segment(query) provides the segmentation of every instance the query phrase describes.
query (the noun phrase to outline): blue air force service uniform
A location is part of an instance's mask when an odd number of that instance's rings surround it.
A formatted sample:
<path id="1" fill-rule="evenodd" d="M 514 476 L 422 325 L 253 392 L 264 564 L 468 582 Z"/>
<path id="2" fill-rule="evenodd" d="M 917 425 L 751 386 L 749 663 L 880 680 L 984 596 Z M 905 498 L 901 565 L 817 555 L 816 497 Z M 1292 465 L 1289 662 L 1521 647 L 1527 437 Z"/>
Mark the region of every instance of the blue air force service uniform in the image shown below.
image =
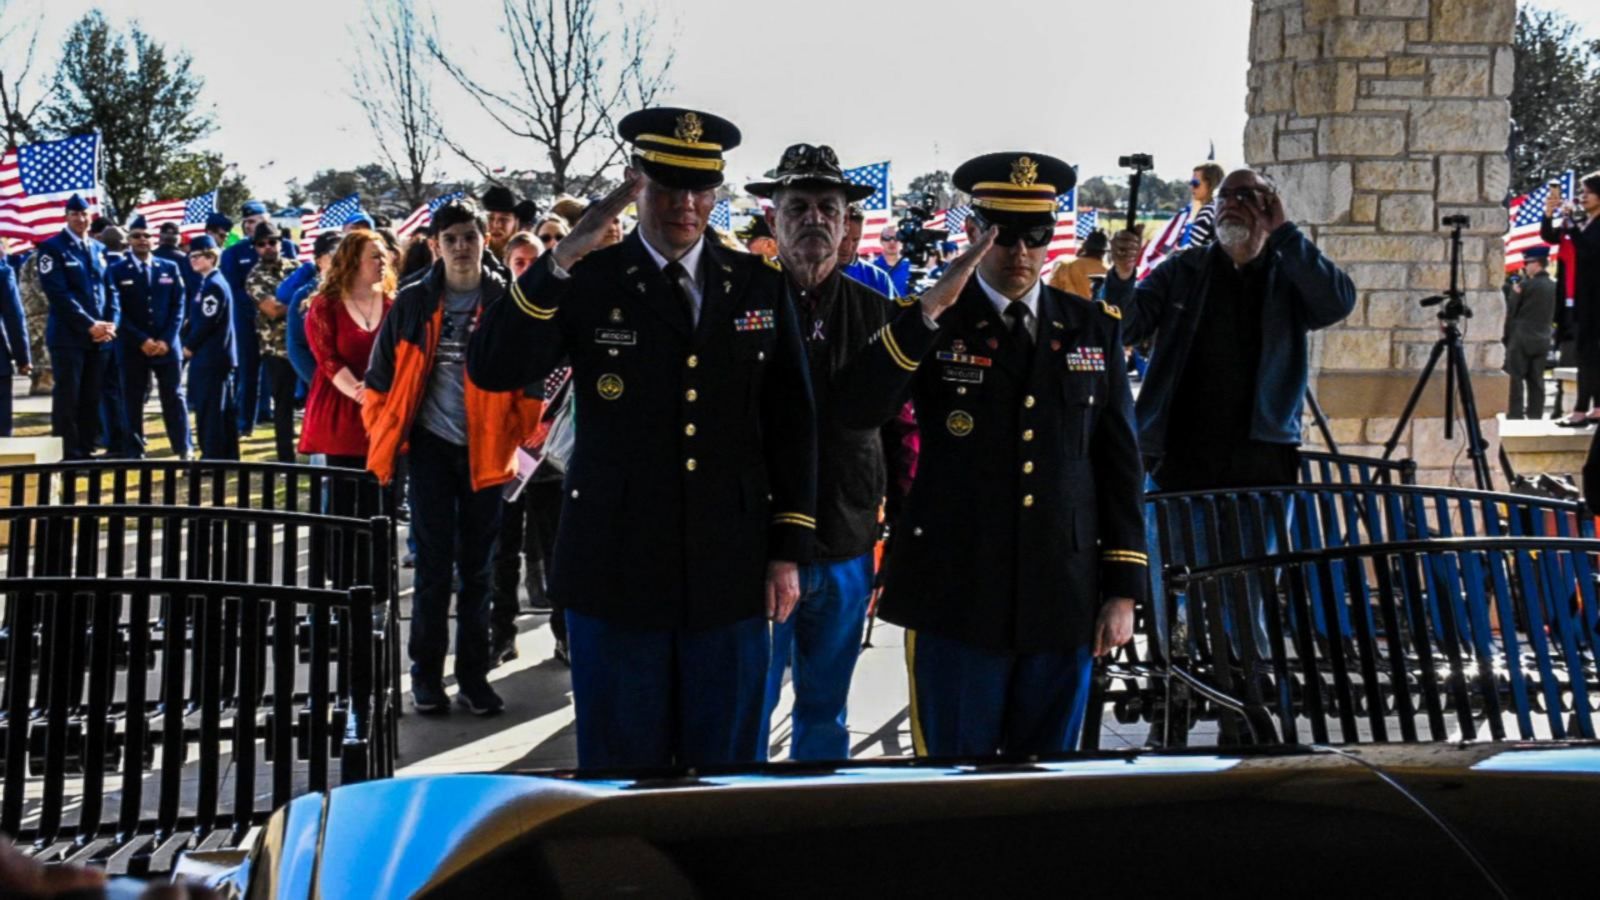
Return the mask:
<path id="1" fill-rule="evenodd" d="M 25 314 L 21 300 L 19 287 L 11 266 L 4 258 L 0 258 L 0 373 L 5 374 L 4 389 L 0 391 L 0 436 L 11 436 L 13 428 L 13 401 L 9 378 L 20 367 L 30 365 L 30 348 Z"/>
<path id="2" fill-rule="evenodd" d="M 116 296 L 107 291 L 104 247 L 98 241 L 64 231 L 39 245 L 38 274 L 50 306 L 45 334 L 55 382 L 51 406 L 52 434 L 62 438 L 64 459 L 89 459 L 100 424 L 101 381 L 112 358 L 113 341 L 95 343 L 89 332 L 96 323 L 117 321 Z M 75 194 L 66 204 L 68 210 L 85 211 L 88 205 Z"/>
<path id="3" fill-rule="evenodd" d="M 854 362 L 845 389 L 838 392 L 841 419 L 858 428 L 887 421 L 910 394 L 922 435 L 918 469 L 887 560 L 880 615 L 906 628 L 914 746 L 921 755 L 1035 754 L 1073 749 L 1084 719 L 1097 614 L 1106 598 L 1143 597 L 1147 563 L 1141 507 L 1142 477 L 1117 309 L 1037 284 L 1016 305 L 975 276 L 932 328 L 914 297 Z M 1035 153 L 982 156 L 957 170 L 955 184 L 973 195 L 974 215 L 999 225 L 1012 246 L 1025 233 L 1047 245 L 1058 194 L 1070 189 L 1074 176 L 1067 164 Z"/>
<path id="4" fill-rule="evenodd" d="M 674 267 L 635 232 L 618 245 L 590 253 L 567 274 L 545 253 L 505 298 L 488 307 L 472 341 L 468 367 L 476 384 L 503 391 L 536 382 L 569 357 L 577 419 L 576 442 L 568 467 L 550 590 L 567 609 L 581 767 L 693 765 L 755 760 L 762 739 L 762 689 L 770 651 L 763 587 L 769 560 L 806 562 L 814 529 L 815 430 L 804 350 L 779 271 L 755 256 L 729 251 L 704 238 Z M 630 114 L 618 127 L 647 176 L 670 187 L 701 190 L 722 182 L 721 150 L 738 145 L 738 129 L 718 117 L 686 110 L 654 109 Z"/>
<path id="5" fill-rule="evenodd" d="M 238 299 L 233 312 L 235 338 L 238 356 L 238 368 L 235 374 L 235 384 L 237 411 L 237 427 L 241 433 L 249 434 L 253 430 L 258 410 L 261 360 L 259 342 L 256 329 L 257 308 L 249 300 L 245 282 L 259 259 L 251 234 L 247 236 L 223 250 L 218 270 L 226 280 L 232 297 Z M 241 210 L 245 218 L 268 213 L 267 207 L 259 201 L 247 201 Z M 295 259 L 299 256 L 295 243 L 288 238 L 283 238 L 279 249 L 284 258 Z"/>
<path id="6" fill-rule="evenodd" d="M 127 456 L 142 459 L 146 445 L 142 410 L 149 394 L 151 377 L 156 381 L 165 427 L 174 453 L 183 459 L 191 455 L 187 405 L 182 385 L 182 349 L 179 334 L 184 319 L 185 295 L 182 274 L 172 262 L 153 255 L 144 261 L 131 254 L 110 267 L 110 284 L 118 299 L 123 319 L 118 331 L 121 350 L 124 399 L 130 436 Z M 164 342 L 171 348 L 164 355 L 148 356 L 142 347 L 148 341 Z"/>
<path id="7" fill-rule="evenodd" d="M 214 269 L 201 278 L 199 289 L 190 301 L 182 324 L 181 339 L 184 348 L 192 352 L 188 365 L 188 400 L 195 412 L 196 439 L 203 459 L 235 460 L 240 458 L 233 379 L 238 362 L 233 315 L 233 295 L 220 272 Z M 191 250 L 216 246 L 210 236 L 200 236 L 191 241 Z"/>

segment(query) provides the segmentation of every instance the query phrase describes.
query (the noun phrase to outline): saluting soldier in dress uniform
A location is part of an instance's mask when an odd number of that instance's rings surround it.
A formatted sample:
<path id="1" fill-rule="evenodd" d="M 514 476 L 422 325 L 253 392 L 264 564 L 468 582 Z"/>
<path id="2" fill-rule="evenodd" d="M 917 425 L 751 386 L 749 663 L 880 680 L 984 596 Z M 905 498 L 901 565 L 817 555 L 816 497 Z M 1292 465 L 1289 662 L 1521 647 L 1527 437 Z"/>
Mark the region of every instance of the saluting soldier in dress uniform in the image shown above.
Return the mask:
<path id="1" fill-rule="evenodd" d="M 188 368 L 188 396 L 196 415 L 196 439 L 203 458 L 209 460 L 238 460 L 239 452 L 234 376 L 239 360 L 235 339 L 232 293 L 227 282 L 218 270 L 220 255 L 211 235 L 200 235 L 191 240 L 189 256 L 191 265 L 200 278 L 199 288 L 190 300 L 182 331 L 182 352 Z"/>
<path id="2" fill-rule="evenodd" d="M 151 375 L 155 377 L 165 426 L 173 452 L 181 459 L 189 458 L 191 448 L 186 401 L 181 383 L 182 367 L 182 345 L 178 337 L 184 317 L 186 298 L 181 272 L 173 262 L 154 256 L 147 220 L 141 214 L 129 224 L 130 254 L 111 266 L 108 277 L 122 315 L 119 338 L 122 343 L 122 382 L 128 429 L 126 456 L 142 459 L 146 446 L 142 411 L 149 394 Z"/>
<path id="3" fill-rule="evenodd" d="M 918 469 L 886 570 L 881 616 L 905 627 L 913 738 L 919 756 L 1057 753 L 1075 747 L 1083 721 L 1092 660 L 1130 638 L 1134 604 L 1144 593 L 1147 573 L 1141 501 L 1142 475 L 1116 309 L 1041 285 L 1040 273 L 1054 229 L 1057 197 L 1072 188 L 1076 174 L 1066 163 L 1041 153 L 986 154 L 961 165 L 952 179 L 974 198 L 967 228 L 972 244 L 924 296 L 896 301 L 906 307 L 855 360 L 845 388 L 834 393 L 847 426 L 868 427 L 887 421 L 911 395 L 922 438 Z"/>
<path id="4" fill-rule="evenodd" d="M 723 171 L 722 152 L 739 144 L 740 131 L 720 117 L 683 109 L 655 108 L 629 114 L 618 127 L 634 151 L 624 183 L 590 210 L 571 233 L 523 274 L 507 297 L 490 306 L 473 337 L 468 370 L 477 384 L 502 391 L 536 382 L 570 356 L 577 426 L 549 589 L 566 605 L 581 767 L 686 765 L 755 760 L 762 739 L 762 694 L 770 647 L 767 618 L 786 619 L 798 596 L 797 564 L 807 560 L 814 528 L 815 426 L 805 359 L 793 309 L 775 265 L 704 239 Z M 613 220 L 637 197 L 640 225 L 622 243 L 597 250 Z"/>
<path id="5" fill-rule="evenodd" d="M 90 459 L 99 425 L 101 385 L 106 366 L 111 362 L 118 315 L 115 296 L 106 290 L 106 268 L 103 245 L 87 235 L 90 218 L 87 203 L 76 193 L 65 204 L 67 228 L 38 246 L 38 275 L 51 307 L 46 332 L 55 381 L 52 393 L 52 434 L 62 438 L 65 460 Z"/>

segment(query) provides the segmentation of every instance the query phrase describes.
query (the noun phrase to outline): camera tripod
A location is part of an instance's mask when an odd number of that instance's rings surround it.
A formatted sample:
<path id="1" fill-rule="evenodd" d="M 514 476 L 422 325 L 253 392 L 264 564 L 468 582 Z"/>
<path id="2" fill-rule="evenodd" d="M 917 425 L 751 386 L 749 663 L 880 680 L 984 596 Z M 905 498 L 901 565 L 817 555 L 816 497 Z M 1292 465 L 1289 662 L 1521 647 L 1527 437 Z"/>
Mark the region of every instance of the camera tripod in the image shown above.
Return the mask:
<path id="1" fill-rule="evenodd" d="M 1446 441 L 1454 438 L 1456 395 L 1458 391 L 1467 439 L 1467 451 L 1472 463 L 1476 487 L 1481 490 L 1493 490 L 1492 476 L 1486 453 L 1487 441 L 1483 438 L 1462 339 L 1460 319 L 1472 317 L 1472 311 L 1465 305 L 1461 283 L 1461 264 L 1462 228 L 1469 221 L 1466 215 L 1446 216 L 1440 224 L 1451 228 L 1450 286 L 1444 294 L 1427 297 L 1418 302 L 1425 307 L 1444 304 L 1438 315 L 1442 330 L 1398 420 L 1392 434 L 1384 444 L 1383 459 L 1391 458 L 1441 357 L 1446 361 L 1444 433 Z"/>

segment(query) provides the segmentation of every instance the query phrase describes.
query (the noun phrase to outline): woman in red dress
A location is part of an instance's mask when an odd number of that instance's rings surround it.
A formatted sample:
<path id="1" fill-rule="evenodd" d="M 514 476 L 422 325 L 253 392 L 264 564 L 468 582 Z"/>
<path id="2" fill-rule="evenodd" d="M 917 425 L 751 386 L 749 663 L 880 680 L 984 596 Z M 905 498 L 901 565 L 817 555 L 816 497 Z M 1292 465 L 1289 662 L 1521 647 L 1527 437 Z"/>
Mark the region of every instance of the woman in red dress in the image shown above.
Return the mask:
<path id="1" fill-rule="evenodd" d="M 396 279 L 385 244 L 370 231 L 356 230 L 346 235 L 336 252 L 320 291 L 312 297 L 306 316 L 306 338 L 318 366 L 307 399 L 299 451 L 308 454 L 325 453 L 328 465 L 364 470 L 369 445 L 361 414 L 365 374 L 377 332 L 396 292 Z"/>

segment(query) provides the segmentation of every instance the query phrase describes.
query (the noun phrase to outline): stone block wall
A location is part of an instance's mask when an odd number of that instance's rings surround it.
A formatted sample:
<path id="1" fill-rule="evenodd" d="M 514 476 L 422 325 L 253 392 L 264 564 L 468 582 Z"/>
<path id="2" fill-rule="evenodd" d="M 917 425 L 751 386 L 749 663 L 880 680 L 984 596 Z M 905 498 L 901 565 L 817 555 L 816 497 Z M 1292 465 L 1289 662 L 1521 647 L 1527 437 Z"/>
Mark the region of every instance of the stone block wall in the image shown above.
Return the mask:
<path id="1" fill-rule="evenodd" d="M 1449 284 L 1448 231 L 1438 225 L 1442 216 L 1469 215 L 1463 248 L 1467 302 L 1475 315 L 1465 323 L 1467 357 L 1492 458 L 1497 446 L 1493 418 L 1506 401 L 1501 348 L 1504 208 L 1508 181 L 1509 97 L 1515 0 L 1254 0 L 1245 151 L 1247 164 L 1271 174 L 1280 185 L 1288 214 L 1356 281 L 1359 302 L 1347 321 L 1319 335 L 1314 384 L 1343 450 L 1379 454 L 1439 333 L 1436 310 L 1419 307 L 1417 300 L 1443 291 Z M 1415 458 L 1427 482 L 1472 484 L 1460 428 L 1450 442 L 1443 439 L 1443 368 L 1442 363 L 1397 454 Z"/>

